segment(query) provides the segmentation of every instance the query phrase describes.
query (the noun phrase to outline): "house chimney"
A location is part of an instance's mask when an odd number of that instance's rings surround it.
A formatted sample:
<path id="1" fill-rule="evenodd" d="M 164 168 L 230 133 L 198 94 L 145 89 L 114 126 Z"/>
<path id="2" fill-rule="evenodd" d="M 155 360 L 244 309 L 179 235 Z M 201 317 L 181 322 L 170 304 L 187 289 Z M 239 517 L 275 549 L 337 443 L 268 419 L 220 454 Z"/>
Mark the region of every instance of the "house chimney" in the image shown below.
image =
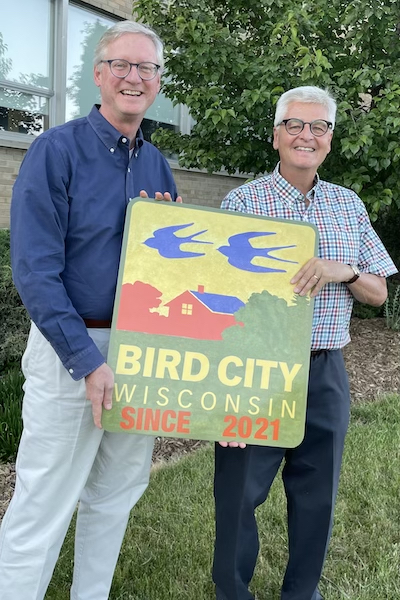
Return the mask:
<path id="1" fill-rule="evenodd" d="M 198 285 L 198 293 L 204 293 L 204 285 Z"/>

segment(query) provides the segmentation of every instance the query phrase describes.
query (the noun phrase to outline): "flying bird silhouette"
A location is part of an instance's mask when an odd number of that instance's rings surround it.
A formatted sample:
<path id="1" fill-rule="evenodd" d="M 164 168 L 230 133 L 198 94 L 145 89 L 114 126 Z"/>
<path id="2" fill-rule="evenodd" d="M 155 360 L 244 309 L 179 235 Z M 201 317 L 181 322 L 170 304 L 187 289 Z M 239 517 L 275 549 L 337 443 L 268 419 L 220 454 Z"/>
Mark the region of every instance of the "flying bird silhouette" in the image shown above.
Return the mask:
<path id="1" fill-rule="evenodd" d="M 252 264 L 252 260 L 257 257 L 262 257 L 281 262 L 292 263 L 296 264 L 298 262 L 271 256 L 272 252 L 279 250 L 296 247 L 295 245 L 283 246 L 278 246 L 266 248 L 255 248 L 249 243 L 251 238 L 276 235 L 275 231 L 262 233 L 258 232 L 247 232 L 234 235 L 228 238 L 229 245 L 225 246 L 220 246 L 217 250 L 227 257 L 229 264 L 236 268 L 247 271 L 262 273 L 271 272 L 287 272 L 283 269 L 265 267 Z"/>
<path id="2" fill-rule="evenodd" d="M 162 257 L 167 258 L 178 258 L 176 259 L 204 256 L 206 253 L 198 253 L 180 250 L 180 246 L 186 243 L 209 244 L 213 243 L 194 239 L 208 230 L 206 229 L 185 237 L 176 237 L 175 232 L 193 225 L 195 223 L 189 223 L 187 224 L 170 226 L 158 229 L 153 232 L 153 236 L 142 242 L 149 247 L 157 250 Z"/>

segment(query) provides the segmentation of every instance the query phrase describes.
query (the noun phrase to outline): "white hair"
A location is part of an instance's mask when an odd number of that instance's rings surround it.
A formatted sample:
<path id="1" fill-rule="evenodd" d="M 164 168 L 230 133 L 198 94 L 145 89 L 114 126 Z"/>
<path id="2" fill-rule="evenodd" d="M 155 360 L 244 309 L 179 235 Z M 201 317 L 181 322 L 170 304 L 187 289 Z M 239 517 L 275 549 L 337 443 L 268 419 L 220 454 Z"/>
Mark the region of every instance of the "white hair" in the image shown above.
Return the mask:
<path id="1" fill-rule="evenodd" d="M 105 57 L 107 48 L 109 44 L 124 35 L 129 33 L 136 34 L 141 34 L 150 38 L 154 45 L 156 50 L 157 62 L 162 69 L 164 65 L 163 50 L 163 44 L 156 32 L 149 27 L 139 23 L 127 20 L 117 23 L 105 31 L 98 43 L 95 50 L 94 57 L 94 66 L 98 65 Z"/>
<path id="2" fill-rule="evenodd" d="M 274 126 L 277 126 L 285 117 L 289 105 L 294 102 L 307 103 L 312 103 L 324 106 L 328 112 L 328 121 L 332 122 L 332 131 L 335 125 L 335 119 L 337 106 L 335 100 L 328 90 L 324 90 L 315 86 L 300 86 L 287 91 L 281 95 L 277 102 L 274 122 Z"/>

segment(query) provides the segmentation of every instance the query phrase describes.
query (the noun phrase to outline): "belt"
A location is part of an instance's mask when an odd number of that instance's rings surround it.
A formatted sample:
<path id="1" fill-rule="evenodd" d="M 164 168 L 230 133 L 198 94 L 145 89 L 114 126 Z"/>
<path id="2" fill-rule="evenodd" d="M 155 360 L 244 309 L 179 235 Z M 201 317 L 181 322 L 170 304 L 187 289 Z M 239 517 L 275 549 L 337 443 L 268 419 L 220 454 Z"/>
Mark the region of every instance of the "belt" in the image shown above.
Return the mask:
<path id="1" fill-rule="evenodd" d="M 87 319 L 83 319 L 84 322 L 87 328 L 110 328 L 111 326 L 111 320 L 88 319 Z"/>
<path id="2" fill-rule="evenodd" d="M 326 352 L 330 351 L 326 349 L 321 349 L 317 350 L 312 350 L 310 353 L 311 357 L 315 357 L 320 355 L 325 352 Z"/>

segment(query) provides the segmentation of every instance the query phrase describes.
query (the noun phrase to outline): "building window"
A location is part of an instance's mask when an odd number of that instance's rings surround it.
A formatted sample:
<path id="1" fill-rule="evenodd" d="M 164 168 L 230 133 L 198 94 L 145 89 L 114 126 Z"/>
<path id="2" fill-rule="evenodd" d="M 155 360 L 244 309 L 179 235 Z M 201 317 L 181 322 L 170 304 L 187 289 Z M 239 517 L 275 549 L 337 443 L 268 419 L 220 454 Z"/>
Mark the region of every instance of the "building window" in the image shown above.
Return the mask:
<path id="1" fill-rule="evenodd" d="M 116 21 L 77 6 L 70 4 L 68 14 L 67 74 L 67 95 L 65 121 L 88 115 L 94 103 L 100 103 L 100 97 L 99 90 L 93 80 L 93 59 L 95 47 L 106 29 L 112 26 Z"/>
<path id="2" fill-rule="evenodd" d="M 193 305 L 191 304 L 182 303 L 182 307 L 181 314 L 186 315 L 192 315 L 193 309 Z"/>
<path id="3" fill-rule="evenodd" d="M 53 30 L 52 26 L 54 3 L 48 0 L 18 0 L 18 3 L 8 2 L 2 6 L 0 32 L 0 131 L 31 135 L 37 135 L 49 127 L 49 103 L 54 94 L 52 73 L 53 69 L 52 58 Z M 34 51 L 32 46 L 34 38 Z"/>
<path id="4" fill-rule="evenodd" d="M 2 7 L 0 29 L 0 139 L 29 140 L 48 128 L 89 113 L 94 103 L 100 103 L 99 91 L 93 81 L 93 56 L 95 47 L 103 32 L 118 20 L 114 17 L 66 0 L 17 0 L 13 3 L 9 1 Z M 186 133 L 190 131 L 188 112 L 185 107 L 175 106 L 161 92 L 146 114 L 142 126 L 145 138 L 149 141 L 155 129 L 163 127 Z M 32 49 L 32 35 L 33 31 L 35 44 Z"/>

